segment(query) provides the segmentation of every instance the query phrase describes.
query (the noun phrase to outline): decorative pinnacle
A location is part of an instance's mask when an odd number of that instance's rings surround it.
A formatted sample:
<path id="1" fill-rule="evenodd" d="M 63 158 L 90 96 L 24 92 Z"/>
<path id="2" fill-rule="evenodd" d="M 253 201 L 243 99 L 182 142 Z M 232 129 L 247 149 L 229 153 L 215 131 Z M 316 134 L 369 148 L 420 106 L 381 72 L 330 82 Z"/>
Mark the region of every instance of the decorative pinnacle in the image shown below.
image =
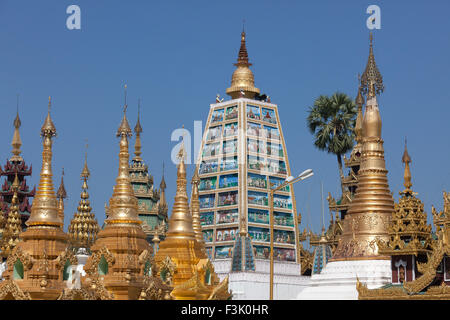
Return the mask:
<path id="1" fill-rule="evenodd" d="M 361 92 L 362 90 L 361 77 L 359 73 L 358 75 L 358 82 L 359 84 L 357 96 L 355 101 L 358 106 L 362 106 L 365 102 Z"/>
<path id="2" fill-rule="evenodd" d="M 402 192 L 400 194 L 412 192 L 411 191 L 412 184 L 411 179 L 411 175 L 410 168 L 411 158 L 407 150 L 407 142 L 405 137 L 405 149 L 402 158 L 402 162 L 403 162 L 405 166 L 404 173 L 404 185 L 406 189 Z"/>
<path id="3" fill-rule="evenodd" d="M 133 160 L 138 161 L 142 161 L 141 154 L 142 154 L 141 149 L 141 142 L 140 135 L 143 131 L 140 122 L 140 99 L 138 99 L 138 117 L 136 125 L 134 129 L 135 133 L 136 133 L 135 148 L 135 156 Z"/>
<path id="4" fill-rule="evenodd" d="M 11 144 L 13 148 L 12 153 L 13 155 L 10 159 L 10 161 L 23 161 L 23 158 L 20 156 L 21 152 L 20 148 L 22 144 L 22 143 L 19 130 L 21 123 L 18 111 L 19 99 L 19 95 L 17 95 L 17 112 L 16 117 L 13 124 L 15 128 L 14 131 L 12 142 Z"/>
<path id="5" fill-rule="evenodd" d="M 18 191 L 20 184 L 19 186 L 19 181 L 18 176 L 16 171 L 14 180 L 12 184 L 12 189 L 14 192 Z"/>
<path id="6" fill-rule="evenodd" d="M 64 168 L 62 168 L 62 172 L 61 181 L 60 185 L 57 191 L 57 198 L 62 199 L 63 199 L 67 198 L 67 194 L 65 189 L 63 177 L 64 177 Z"/>
<path id="7" fill-rule="evenodd" d="M 21 123 L 19 116 L 19 94 L 17 94 L 17 110 L 16 117 L 14 121 L 14 126 L 17 130 L 19 127 L 20 129 Z"/>
<path id="8" fill-rule="evenodd" d="M 412 163 L 411 158 L 407 150 L 407 139 L 405 136 L 405 147 L 404 152 L 402 157 L 402 161 L 404 164 L 408 163 Z"/>
<path id="9" fill-rule="evenodd" d="M 163 168 L 162 177 L 160 185 L 160 188 L 161 190 L 165 190 L 166 189 L 166 185 L 164 175 L 164 170 L 165 166 L 164 165 L 164 161 L 163 163 Z"/>
<path id="10" fill-rule="evenodd" d="M 126 117 L 126 111 L 127 107 L 126 100 L 126 91 L 127 85 L 125 85 L 125 103 L 123 107 L 123 117 L 117 132 L 116 135 L 117 137 L 126 136 L 131 137 L 132 133 L 131 129 L 129 125 L 128 121 Z"/>
<path id="11" fill-rule="evenodd" d="M 362 92 L 370 97 L 372 97 L 384 91 L 384 88 L 382 76 L 376 64 L 374 55 L 373 50 L 373 36 L 371 31 L 370 36 L 370 45 L 368 61 L 364 72 L 361 79 Z"/>
<path id="12" fill-rule="evenodd" d="M 246 47 L 246 34 L 244 30 L 243 30 L 241 34 L 241 44 L 239 52 L 238 57 L 237 63 L 235 64 L 236 66 L 241 65 L 251 66 L 253 64 L 249 63 L 248 57 L 248 53 Z"/>
<path id="13" fill-rule="evenodd" d="M 88 147 L 87 138 L 86 140 L 86 144 L 85 159 L 84 166 L 81 173 L 80 177 L 85 180 L 89 179 L 90 175 L 90 172 L 88 168 L 87 161 L 87 151 Z"/>
<path id="14" fill-rule="evenodd" d="M 44 137 L 52 137 L 56 136 L 56 129 L 53 123 L 50 115 L 51 105 L 51 98 L 49 95 L 48 112 L 48 113 L 43 125 L 41 129 L 41 136 Z"/>
<path id="15" fill-rule="evenodd" d="M 140 122 L 140 97 L 138 100 L 138 117 L 136 125 L 134 129 L 135 133 L 138 134 L 142 133 L 143 132 Z"/>
<path id="16" fill-rule="evenodd" d="M 198 171 L 199 170 L 195 169 L 194 174 L 191 181 L 191 184 L 196 185 L 198 186 L 200 182 L 199 173 L 198 175 Z"/>

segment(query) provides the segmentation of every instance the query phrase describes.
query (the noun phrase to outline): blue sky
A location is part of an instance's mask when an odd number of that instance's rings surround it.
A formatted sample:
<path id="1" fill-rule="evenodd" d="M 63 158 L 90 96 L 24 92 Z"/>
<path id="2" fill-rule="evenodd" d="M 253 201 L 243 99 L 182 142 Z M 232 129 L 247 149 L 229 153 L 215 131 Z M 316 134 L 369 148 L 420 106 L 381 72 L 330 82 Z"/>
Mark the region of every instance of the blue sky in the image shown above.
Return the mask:
<path id="1" fill-rule="evenodd" d="M 426 1 L 172 1 L 40 1 L 0 0 L 0 157 L 2 166 L 10 154 L 17 93 L 20 93 L 21 134 L 23 155 L 28 164 L 33 163 L 34 172 L 29 185 L 38 183 L 42 148 L 39 132 L 47 111 L 47 96 L 53 96 L 52 117 L 58 132 L 54 145 L 53 168 L 56 188 L 59 184 L 61 168 L 65 168 L 65 184 L 69 197 L 66 202 L 66 227 L 76 209 L 81 189 L 80 174 L 84 160 L 85 139 L 89 140 L 88 161 L 92 176 L 89 183 L 92 206 L 100 222 L 104 220 L 104 204 L 111 196 L 118 165 L 118 142 L 115 133 L 121 119 L 123 99 L 123 84 L 128 83 L 128 117 L 133 128 L 137 117 L 137 99 L 142 98 L 143 156 L 158 186 L 165 161 L 168 199 L 172 206 L 176 183 L 176 167 L 170 160 L 170 152 L 176 143 L 170 140 L 172 131 L 183 126 L 192 131 L 195 120 L 205 121 L 217 93 L 225 98 L 239 49 L 243 18 L 247 35 L 247 46 L 257 86 L 278 105 L 291 167 L 294 173 L 313 167 L 316 176 L 295 186 L 298 209 L 303 215 L 302 229 L 308 224 L 315 232 L 321 229 L 320 183 L 324 184 L 325 198 L 329 191 L 336 196 L 339 189 L 336 157 L 315 149 L 306 126 L 307 109 L 319 95 L 341 91 L 355 97 L 357 89 L 357 74 L 364 70 L 369 50 L 366 7 L 374 3 L 381 7 L 381 29 L 374 32 L 375 56 L 387 90 L 379 98 L 389 182 L 395 198 L 403 187 L 403 170 L 401 159 L 406 135 L 412 161 L 413 188 L 424 202 L 426 211 L 431 215 L 431 205 L 442 208 L 442 190 L 450 190 L 450 171 L 449 112 L 450 37 L 449 2 L 444 0 Z M 68 30 L 66 9 L 71 3 L 81 7 L 81 30 Z M 330 216 L 326 209 L 326 222 Z"/>

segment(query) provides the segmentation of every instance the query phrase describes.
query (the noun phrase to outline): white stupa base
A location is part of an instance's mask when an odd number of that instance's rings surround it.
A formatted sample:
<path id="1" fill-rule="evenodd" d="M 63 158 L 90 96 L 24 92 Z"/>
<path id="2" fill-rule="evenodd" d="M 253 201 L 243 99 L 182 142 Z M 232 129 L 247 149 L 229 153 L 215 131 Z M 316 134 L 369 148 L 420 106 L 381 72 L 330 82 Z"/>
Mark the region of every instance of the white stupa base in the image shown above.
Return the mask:
<path id="1" fill-rule="evenodd" d="M 213 261 L 215 270 L 221 281 L 229 274 L 229 289 L 232 290 L 232 300 L 269 300 L 270 294 L 270 261 L 255 259 L 255 271 L 234 272 L 230 272 L 231 268 L 231 259 Z M 274 300 L 290 300 L 296 298 L 298 294 L 308 286 L 310 280 L 310 276 L 302 276 L 300 273 L 300 265 L 296 263 L 286 262 L 274 262 Z"/>
<path id="2" fill-rule="evenodd" d="M 327 264 L 320 274 L 312 276 L 309 286 L 302 291 L 296 298 L 300 300 L 358 300 L 358 293 L 356 289 L 356 284 L 357 278 L 370 289 L 378 288 L 386 284 L 391 283 L 391 260 L 355 260 L 353 261 L 332 261 Z"/>
<path id="3" fill-rule="evenodd" d="M 67 282 L 67 287 L 71 289 L 80 289 L 81 287 L 81 277 L 86 275 L 86 273 L 83 268 L 87 261 L 87 260 L 90 256 L 87 254 L 83 252 L 80 252 L 76 254 L 76 256 L 79 264 L 70 266 L 69 273 L 70 271 L 70 276 Z"/>

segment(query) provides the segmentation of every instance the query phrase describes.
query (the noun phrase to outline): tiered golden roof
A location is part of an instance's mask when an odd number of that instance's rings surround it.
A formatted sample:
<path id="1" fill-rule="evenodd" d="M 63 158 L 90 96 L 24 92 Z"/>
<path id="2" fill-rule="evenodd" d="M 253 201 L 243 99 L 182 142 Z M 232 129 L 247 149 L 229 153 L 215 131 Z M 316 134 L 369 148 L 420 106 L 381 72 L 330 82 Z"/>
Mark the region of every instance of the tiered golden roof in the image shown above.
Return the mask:
<path id="1" fill-rule="evenodd" d="M 155 256 L 155 263 L 157 266 L 157 274 L 165 284 L 173 288 L 170 295 L 173 299 L 181 300 L 229 299 L 230 295 L 228 291 L 228 277 L 220 283 L 217 275 L 215 274 L 213 265 L 205 256 L 205 249 L 203 243 L 197 240 L 193 226 L 192 218 L 189 211 L 188 200 L 186 189 L 187 184 L 186 175 L 186 169 L 184 161 L 185 155 L 184 145 L 183 143 L 178 156 L 180 160 L 178 165 L 177 178 L 177 189 L 172 214 L 170 218 L 168 231 L 165 240 L 160 243 L 159 249 Z"/>
<path id="2" fill-rule="evenodd" d="M 377 289 L 368 289 L 366 284 L 357 281 L 358 298 L 362 300 L 398 300 L 402 299 L 409 300 L 450 300 L 450 288 L 443 279 L 442 273 L 438 275 L 438 269 L 442 264 L 445 257 L 450 255 L 450 245 L 448 241 L 450 233 L 450 193 L 444 192 L 444 210 L 438 213 L 434 207 L 432 209 L 434 223 L 437 229 L 438 240 L 433 244 L 431 253 L 427 253 L 427 261 L 423 263 L 417 262 L 417 271 L 421 274 L 414 281 L 404 282 L 402 286 L 388 286 Z"/>
<path id="3" fill-rule="evenodd" d="M 433 244 L 431 233 L 431 225 L 427 225 L 427 215 L 424 211 L 424 205 L 421 200 L 417 198 L 415 193 L 411 190 L 412 185 L 410 168 L 411 158 L 408 153 L 405 142 L 405 150 L 401 161 L 405 164 L 404 175 L 404 183 L 405 189 L 400 193 L 401 197 L 395 205 L 395 211 L 392 216 L 388 229 L 389 235 L 389 240 L 387 243 L 382 241 L 378 242 L 380 254 L 393 255 L 407 255 L 431 252 Z"/>
<path id="4" fill-rule="evenodd" d="M 1 256 L 6 259 L 11 253 L 13 249 L 17 244 L 20 241 L 19 236 L 22 231 L 21 222 L 21 216 L 19 211 L 18 198 L 17 192 L 19 187 L 19 182 L 18 177 L 16 172 L 14 181 L 12 185 L 13 195 L 11 206 L 7 217 L 2 236 L 1 241 Z"/>
<path id="5" fill-rule="evenodd" d="M 87 164 L 87 157 L 86 155 L 83 169 L 81 175 L 80 175 L 83 181 L 82 187 L 81 198 L 78 205 L 76 213 L 70 223 L 68 230 L 71 244 L 76 249 L 89 249 L 95 241 L 100 228 L 91 207 L 89 197 L 87 180 L 89 179 L 90 173 Z"/>
<path id="6" fill-rule="evenodd" d="M 237 64 L 233 64 L 237 67 L 232 76 L 231 87 L 226 89 L 226 93 L 232 97 L 232 99 L 236 99 L 242 97 L 253 99 L 255 95 L 260 93 L 259 89 L 255 87 L 254 81 L 254 77 L 253 73 L 249 67 L 253 64 L 249 63 L 248 55 L 246 47 L 246 35 L 244 31 L 242 31 L 241 36 L 241 44 L 238 56 Z"/>
<path id="7" fill-rule="evenodd" d="M 7 259 L 7 269 L 3 274 L 5 280 L 0 285 L 0 299 L 14 298 L 19 299 L 43 299 L 50 300 L 58 298 L 62 293 L 66 285 L 65 281 L 66 267 L 71 264 L 76 266 L 77 260 L 68 248 L 67 241 L 67 235 L 61 230 L 62 221 L 58 215 L 57 202 L 53 186 L 51 162 L 52 158 L 52 139 L 56 134 L 56 130 L 50 115 L 51 101 L 49 97 L 49 108 L 47 116 L 41 130 L 43 141 L 42 166 L 40 176 L 39 186 L 34 200 L 30 217 L 27 223 L 28 229 L 20 234 L 21 239 Z"/>
<path id="8" fill-rule="evenodd" d="M 337 248 L 331 260 L 390 259 L 389 257 L 378 254 L 377 240 L 388 241 L 388 227 L 390 219 L 394 211 L 394 201 L 388 185 L 387 172 L 385 165 L 383 142 L 381 138 L 381 131 L 382 123 L 379 111 L 376 93 L 382 91 L 383 87 L 381 75 L 376 67 L 375 60 L 373 56 L 372 35 L 371 40 L 368 65 L 362 77 L 363 90 L 368 85 L 366 108 L 362 124 L 362 139 L 361 162 L 358 177 L 358 185 L 355 196 L 351 203 L 344 219 L 344 229 Z"/>

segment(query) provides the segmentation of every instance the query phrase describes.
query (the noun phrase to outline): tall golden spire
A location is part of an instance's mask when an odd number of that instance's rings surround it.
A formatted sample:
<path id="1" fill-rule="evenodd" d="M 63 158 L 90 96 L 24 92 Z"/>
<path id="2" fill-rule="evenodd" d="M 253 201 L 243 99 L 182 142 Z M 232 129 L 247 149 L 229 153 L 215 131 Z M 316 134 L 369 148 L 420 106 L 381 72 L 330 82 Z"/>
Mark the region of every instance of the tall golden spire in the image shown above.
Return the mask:
<path id="1" fill-rule="evenodd" d="M 10 159 L 11 162 L 20 162 L 24 159 L 20 156 L 21 152 L 20 148 L 22 144 L 19 129 L 21 125 L 21 121 L 19 116 L 18 107 L 18 101 L 17 103 L 17 112 L 16 117 L 13 124 L 14 124 L 14 128 L 15 128 L 13 137 L 12 142 L 11 144 L 13 148 L 12 152 L 13 156 Z"/>
<path id="2" fill-rule="evenodd" d="M 108 217 L 105 221 L 105 227 L 97 233 L 97 239 L 90 249 L 92 253 L 84 266 L 87 276 L 81 279 L 82 285 L 92 288 L 92 279 L 99 277 L 99 261 L 104 258 L 107 260 L 103 272 L 101 284 L 104 288 L 95 287 L 102 296 L 105 292 L 116 300 L 136 300 L 145 286 L 145 280 L 148 274 L 145 270 L 150 263 L 152 249 L 146 240 L 146 235 L 141 226 L 142 221 L 138 218 L 138 200 L 134 195 L 129 174 L 129 150 L 128 137 L 132 136 L 126 115 L 126 109 L 127 105 L 125 100 L 123 119 L 116 134 L 120 139 L 119 166 L 118 173 L 112 196 L 109 201 Z"/>
<path id="3" fill-rule="evenodd" d="M 159 268 L 157 275 L 161 277 L 165 283 L 173 287 L 171 295 L 174 299 L 181 300 L 191 300 L 210 299 L 216 296 L 225 299 L 229 298 L 228 287 L 228 277 L 219 284 L 218 278 L 211 263 L 206 257 L 204 245 L 197 240 L 193 225 L 193 220 L 189 211 L 187 194 L 186 189 L 187 184 L 186 175 L 184 141 L 177 156 L 180 160 L 177 169 L 177 189 L 172 214 L 169 221 L 169 228 L 165 240 L 160 243 L 159 249 L 154 258 L 156 264 Z M 211 277 L 211 282 L 206 280 L 208 272 Z M 215 294 L 216 291 L 222 291 L 220 295 Z"/>
<path id="4" fill-rule="evenodd" d="M 193 175 L 191 183 L 193 186 L 191 197 L 191 208 L 192 222 L 196 240 L 204 246 L 203 234 L 200 221 L 200 208 L 199 193 L 198 186 L 199 188 L 200 179 L 198 173 L 198 169 L 196 168 Z M 206 253 L 205 256 L 206 258 Z"/>
<path id="5" fill-rule="evenodd" d="M 56 194 L 58 201 L 58 215 L 63 222 L 64 220 L 64 199 L 68 198 L 67 197 L 67 194 L 65 188 L 63 177 L 64 177 L 64 168 L 62 168 L 61 182 Z"/>
<path id="6" fill-rule="evenodd" d="M 91 207 L 89 197 L 87 179 L 88 181 L 90 174 L 87 164 L 87 154 L 86 152 L 84 165 L 80 176 L 83 181 L 82 186 L 81 198 L 77 207 L 77 211 L 71 221 L 68 229 L 71 243 L 75 247 L 89 249 L 96 239 L 100 228 Z"/>
<path id="7" fill-rule="evenodd" d="M 62 226 L 63 222 L 58 214 L 57 202 L 52 179 L 52 138 L 56 136 L 56 129 L 50 116 L 51 100 L 49 96 L 48 113 L 41 130 L 41 136 L 43 139 L 42 166 L 40 174 L 40 179 L 37 192 L 34 199 L 30 217 L 26 222 L 27 226 L 43 225 Z"/>
<path id="8" fill-rule="evenodd" d="M 1 243 L 1 255 L 6 259 L 20 240 L 18 235 L 22 232 L 21 223 L 21 216 L 19 211 L 18 196 L 19 182 L 18 177 L 16 172 L 14 181 L 12 185 L 13 196 L 11 204 L 6 222 L 2 236 Z"/>
<path id="9" fill-rule="evenodd" d="M 143 131 L 140 122 L 140 98 L 138 101 L 138 117 L 136 125 L 134 129 L 135 133 L 136 133 L 135 148 L 135 155 L 134 160 L 138 161 L 142 161 L 141 154 L 142 154 L 141 149 L 141 142 L 140 135 Z"/>
<path id="10" fill-rule="evenodd" d="M 195 235 L 192 223 L 192 218 L 189 211 L 188 198 L 186 188 L 187 182 L 186 178 L 185 155 L 184 142 L 183 140 L 178 156 L 179 160 L 177 176 L 177 188 L 171 217 L 170 217 L 168 233 L 167 234 L 166 241 L 172 238 L 191 239 L 195 239 Z"/>
<path id="11" fill-rule="evenodd" d="M 164 162 L 163 165 L 163 172 L 160 185 L 160 198 L 158 202 L 159 211 L 162 213 L 168 214 L 167 213 L 168 209 L 168 205 L 166 199 L 165 191 L 166 187 L 166 184 L 164 176 Z"/>
<path id="12" fill-rule="evenodd" d="M 113 189 L 113 194 L 109 202 L 109 216 L 104 222 L 108 224 L 123 223 L 141 224 L 142 223 L 137 214 L 138 208 L 138 200 L 134 195 L 129 174 L 129 150 L 128 137 L 131 137 L 132 133 L 126 115 L 126 111 L 127 107 L 125 98 L 125 103 L 123 111 L 123 118 L 117 131 L 116 136 L 120 138 L 119 167 L 119 171 L 116 180 L 116 184 Z"/>
<path id="13" fill-rule="evenodd" d="M 382 124 L 376 94 L 383 90 L 382 79 L 381 75 L 376 67 L 372 44 L 372 35 L 371 37 L 370 52 L 367 66 L 361 80 L 363 92 L 367 91 L 366 109 L 362 121 L 362 144 L 360 168 L 358 174 L 358 187 L 354 198 L 344 219 L 343 235 L 333 256 L 333 260 L 342 260 L 387 259 L 389 258 L 378 254 L 377 240 L 388 240 L 388 225 L 394 210 L 394 202 L 389 187 L 386 168 L 385 164 L 383 142 L 381 135 Z M 365 90 L 369 86 L 369 91 Z"/>
<path id="14" fill-rule="evenodd" d="M 226 93 L 234 99 L 241 97 L 241 91 L 244 93 L 244 97 L 252 99 L 256 96 L 255 95 L 260 93 L 259 89 L 255 87 L 254 80 L 254 76 L 252 72 L 249 67 L 252 65 L 249 61 L 246 46 L 246 35 L 244 29 L 241 34 L 241 44 L 238 56 L 237 63 L 233 65 L 237 67 L 232 76 L 231 87 L 226 89 Z"/>

